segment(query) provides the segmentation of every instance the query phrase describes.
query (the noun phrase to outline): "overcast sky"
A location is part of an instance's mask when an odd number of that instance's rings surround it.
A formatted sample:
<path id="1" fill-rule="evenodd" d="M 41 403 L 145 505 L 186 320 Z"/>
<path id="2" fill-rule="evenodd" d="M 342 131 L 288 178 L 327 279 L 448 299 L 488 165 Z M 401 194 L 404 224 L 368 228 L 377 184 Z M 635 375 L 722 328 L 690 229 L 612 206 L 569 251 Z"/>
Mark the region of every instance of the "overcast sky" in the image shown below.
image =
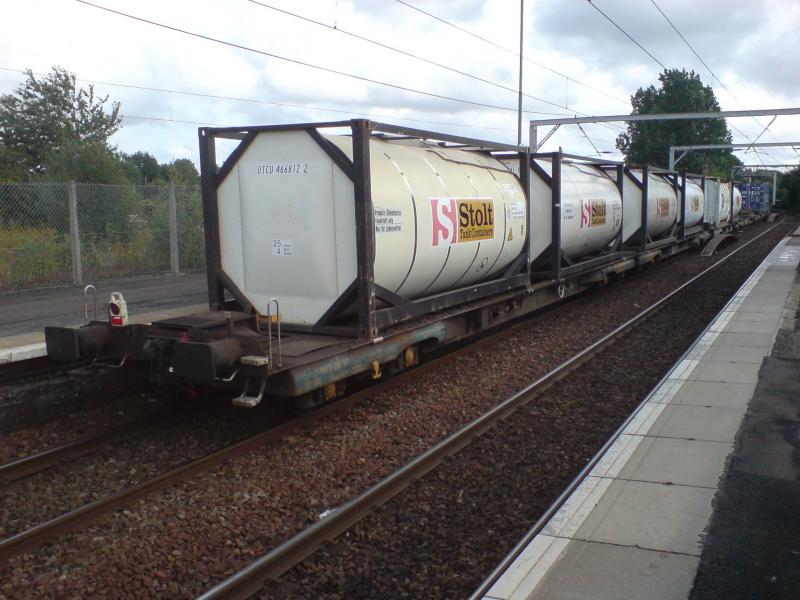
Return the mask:
<path id="1" fill-rule="evenodd" d="M 123 152 L 148 151 L 162 161 L 188 157 L 197 162 L 197 125 L 267 124 L 347 119 L 355 116 L 498 141 L 516 142 L 519 23 L 519 0 L 403 0 L 411 5 L 496 44 L 490 44 L 394 0 L 263 0 L 262 5 L 246 0 L 90 0 L 101 6 L 262 52 L 236 48 L 113 14 L 72 0 L 31 0 L 11 3 L 4 10 L 6 26 L 0 39 L 0 93 L 12 91 L 24 78 L 17 70 L 47 71 L 54 65 L 63 66 L 122 104 L 123 128 L 111 140 Z M 795 46 L 800 25 L 800 3 L 796 0 L 655 0 L 727 89 L 714 79 L 649 0 L 593 0 L 596 5 L 656 57 L 648 57 L 585 0 L 525 0 L 523 93 L 549 102 L 524 97 L 525 120 L 556 115 L 629 113 L 631 95 L 639 87 L 656 83 L 661 67 L 694 69 L 714 89 L 722 109 L 800 107 L 800 50 Z M 578 127 L 569 126 L 554 135 L 545 147 L 590 155 L 596 151 Z M 800 116 L 779 117 L 759 141 L 800 141 Z M 748 142 L 757 136 L 772 117 L 732 119 L 734 142 Z M 618 130 L 608 125 L 584 125 L 584 130 L 598 151 L 613 151 Z M 425 95 L 339 75 L 268 56 L 263 52 L 431 94 Z M 768 148 L 764 162 L 797 162 L 799 156 L 790 149 Z M 346 35 L 356 34 L 453 69 L 447 69 Z M 273 9 L 289 11 L 328 26 L 318 25 Z M 757 162 L 755 153 L 740 156 L 746 163 Z"/>

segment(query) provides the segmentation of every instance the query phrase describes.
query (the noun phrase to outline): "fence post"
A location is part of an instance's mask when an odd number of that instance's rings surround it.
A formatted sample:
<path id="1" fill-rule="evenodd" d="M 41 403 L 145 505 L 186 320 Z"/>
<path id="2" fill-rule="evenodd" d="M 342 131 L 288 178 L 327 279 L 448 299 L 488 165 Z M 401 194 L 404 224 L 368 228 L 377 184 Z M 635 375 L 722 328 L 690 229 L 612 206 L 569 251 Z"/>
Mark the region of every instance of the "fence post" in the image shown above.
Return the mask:
<path id="1" fill-rule="evenodd" d="M 169 186 L 169 224 L 170 246 L 170 259 L 171 273 L 176 276 L 179 272 L 178 234 L 177 227 L 177 214 L 176 191 L 176 186 L 174 181 L 170 181 Z"/>
<path id="2" fill-rule="evenodd" d="M 72 266 L 73 284 L 78 285 L 83 285 L 83 278 L 80 237 L 77 207 L 77 198 L 76 183 L 73 179 L 68 182 L 69 198 L 69 221 L 70 227 L 71 249 Z"/>

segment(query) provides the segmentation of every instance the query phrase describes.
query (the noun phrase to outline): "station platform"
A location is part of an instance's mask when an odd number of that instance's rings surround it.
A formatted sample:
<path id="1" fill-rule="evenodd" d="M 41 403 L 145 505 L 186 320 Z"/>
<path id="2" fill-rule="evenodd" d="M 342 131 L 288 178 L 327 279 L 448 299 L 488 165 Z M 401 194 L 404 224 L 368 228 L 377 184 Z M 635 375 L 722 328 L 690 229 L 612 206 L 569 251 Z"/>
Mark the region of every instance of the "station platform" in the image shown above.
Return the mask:
<path id="1" fill-rule="evenodd" d="M 800 597 L 800 523 L 796 513 L 800 500 L 800 336 L 795 320 L 800 304 L 800 285 L 797 274 L 800 261 L 800 236 L 782 241 L 750 277 L 702 335 L 648 397 L 591 472 L 538 534 L 525 536 L 530 541 L 490 589 L 483 600 L 646 599 Z"/>
<path id="2" fill-rule="evenodd" d="M 38 357 L 46 355 L 44 340 L 44 327 L 48 325 L 77 326 L 84 324 L 84 299 L 82 286 L 65 288 L 43 289 L 0 295 L 0 365 Z M 207 310 L 207 286 L 205 273 L 195 273 L 186 275 L 138 278 L 97 283 L 98 318 L 104 319 L 106 303 L 112 290 L 122 292 L 127 302 L 131 323 L 143 323 Z M 89 301 L 89 319 L 94 318 L 93 303 Z"/>

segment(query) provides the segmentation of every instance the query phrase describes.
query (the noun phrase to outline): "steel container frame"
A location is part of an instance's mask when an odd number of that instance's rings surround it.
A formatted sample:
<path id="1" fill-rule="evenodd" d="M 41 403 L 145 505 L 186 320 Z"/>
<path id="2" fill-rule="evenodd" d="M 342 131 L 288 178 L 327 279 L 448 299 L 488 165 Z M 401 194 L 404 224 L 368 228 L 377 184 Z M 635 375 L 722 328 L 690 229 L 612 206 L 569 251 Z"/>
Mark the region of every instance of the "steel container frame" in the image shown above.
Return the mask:
<path id="1" fill-rule="evenodd" d="M 551 188 L 551 242 L 549 250 L 545 250 L 545 254 L 550 253 L 548 261 L 550 266 L 549 270 L 537 270 L 531 274 L 534 279 L 549 279 L 560 281 L 565 278 L 631 255 L 622 250 L 622 223 L 624 219 L 624 201 L 620 215 L 620 231 L 609 244 L 610 248 L 599 256 L 590 256 L 575 260 L 567 257 L 563 250 L 561 240 L 562 218 L 561 214 L 562 198 L 562 164 L 567 160 L 589 165 L 603 172 L 607 169 L 613 169 L 617 172 L 615 183 L 622 202 L 623 199 L 623 184 L 622 173 L 624 168 L 623 163 L 564 153 L 564 151 L 545 153 L 535 153 L 530 155 L 530 168 Z M 536 161 L 537 158 L 551 161 L 552 175 L 547 173 Z"/>
<path id="2" fill-rule="evenodd" d="M 354 183 L 357 270 L 355 280 L 313 326 L 283 323 L 284 330 L 374 338 L 391 325 L 507 291 L 527 286 L 530 281 L 530 232 L 526 233 L 523 251 L 501 276 L 490 280 L 412 300 L 398 295 L 375 283 L 374 272 L 375 244 L 374 215 L 371 191 L 369 142 L 371 135 L 382 134 L 411 138 L 438 142 L 442 146 L 492 153 L 515 153 L 520 163 L 519 180 L 526 200 L 526 215 L 530 214 L 529 174 L 526 167 L 530 161 L 528 148 L 524 147 L 394 125 L 363 119 L 355 119 L 347 121 L 317 122 L 283 125 L 202 128 L 198 130 L 200 153 L 202 196 L 205 227 L 209 306 L 213 310 L 238 310 L 256 312 L 245 295 L 222 269 L 217 191 L 220 184 L 259 133 L 284 131 L 305 130 Z M 353 161 L 320 134 L 319 129 L 347 128 L 351 131 L 353 147 Z M 219 138 L 241 140 L 238 146 L 217 171 L 215 140 Z M 353 325 L 334 324 L 345 308 L 356 302 L 357 318 Z M 378 307 L 377 300 L 385 303 L 387 307 Z"/>

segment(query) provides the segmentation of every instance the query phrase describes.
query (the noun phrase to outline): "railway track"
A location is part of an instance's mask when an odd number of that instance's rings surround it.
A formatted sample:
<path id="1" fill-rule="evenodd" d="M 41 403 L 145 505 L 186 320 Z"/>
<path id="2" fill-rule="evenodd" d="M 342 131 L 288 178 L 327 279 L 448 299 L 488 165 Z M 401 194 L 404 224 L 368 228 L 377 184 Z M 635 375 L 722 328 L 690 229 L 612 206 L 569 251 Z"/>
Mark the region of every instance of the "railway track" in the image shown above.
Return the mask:
<path id="1" fill-rule="evenodd" d="M 71 364 L 67 364 L 55 362 L 45 356 L 0 365 L 0 386 L 15 384 L 28 379 L 39 379 L 44 375 L 58 375 L 87 366 L 91 361 L 86 360 Z"/>
<path id="2" fill-rule="evenodd" d="M 0 466 L 0 482 L 8 482 L 38 473 L 67 460 L 77 458 L 97 451 L 110 443 L 122 441 L 133 438 L 151 431 L 162 424 L 163 415 L 157 414 L 136 423 L 129 424 L 95 435 L 91 435 L 50 448 L 7 463 Z"/>
<path id="3" fill-rule="evenodd" d="M 225 447 L 213 453 L 180 466 L 151 479 L 117 493 L 82 506 L 0 541 L 0 564 L 50 541 L 57 537 L 86 525 L 113 511 L 130 504 L 141 498 L 172 486 L 193 476 L 270 443 L 278 442 L 296 431 L 311 425 L 316 421 L 334 413 L 343 411 L 373 395 L 401 385 L 434 369 L 444 362 L 464 353 L 472 352 L 505 336 L 509 336 L 531 321 L 527 320 L 487 336 L 447 354 L 432 359 L 412 369 L 396 374 L 390 378 L 291 420 Z M 142 435 L 160 426 L 157 416 L 135 425 L 112 430 L 98 436 L 92 436 L 61 445 L 0 466 L 0 481 L 11 481 L 40 472 L 70 458 L 76 458 L 96 451 L 107 444 Z M 559 305 L 546 313 L 552 317 L 553 311 L 564 310 L 566 305 Z"/>
<path id="4" fill-rule="evenodd" d="M 330 414 L 341 411 L 378 393 L 407 382 L 437 367 L 443 362 L 463 353 L 471 352 L 504 336 L 510 335 L 519 328 L 532 323 L 528 319 L 451 353 L 399 374 L 381 383 L 344 398 L 333 404 L 321 407 L 311 414 L 285 423 L 164 473 L 154 478 L 103 499 L 88 504 L 15 535 L 0 541 L 0 562 L 5 562 L 12 557 L 48 542 L 60 535 L 79 528 L 117 509 L 155 492 L 165 489 L 231 459 L 249 452 L 261 446 L 282 440 L 293 432 L 308 426 Z M 542 314 L 546 317 L 551 317 L 555 311 L 565 310 L 568 305 L 562 304 Z M 770 228 L 751 241 L 769 232 Z M 403 486 L 407 485 L 405 481 L 397 480 Z M 487 420 L 487 429 L 491 427 Z"/>
<path id="5" fill-rule="evenodd" d="M 597 341 L 534 382 L 511 396 L 477 419 L 468 424 L 352 500 L 336 509 L 314 524 L 280 545 L 201 595 L 202 600 L 246 598 L 262 589 L 266 581 L 274 581 L 310 556 L 324 545 L 349 530 L 377 508 L 395 498 L 410 485 L 432 471 L 446 459 L 464 449 L 504 419 L 594 358 L 601 352 L 643 324 L 695 283 L 714 271 L 756 241 L 783 223 L 779 222 L 733 251 Z M 546 523 L 548 515 L 557 510 L 557 504 L 569 495 L 566 490 L 556 503 L 540 518 L 540 523 Z M 581 483 L 579 479 L 591 470 L 594 458 L 570 485 L 569 490 Z"/>

